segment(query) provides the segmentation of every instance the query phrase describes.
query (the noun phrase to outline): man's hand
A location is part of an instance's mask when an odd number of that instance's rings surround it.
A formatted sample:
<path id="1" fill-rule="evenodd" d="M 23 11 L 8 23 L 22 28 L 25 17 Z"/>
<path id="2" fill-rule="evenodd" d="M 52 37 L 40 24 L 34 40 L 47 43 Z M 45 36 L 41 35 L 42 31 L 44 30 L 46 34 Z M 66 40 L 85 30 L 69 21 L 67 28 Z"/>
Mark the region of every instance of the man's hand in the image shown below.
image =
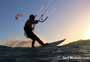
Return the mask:
<path id="1" fill-rule="evenodd" d="M 36 25 L 39 21 L 37 20 L 35 21 Z"/>
<path id="2" fill-rule="evenodd" d="M 36 24 L 40 21 L 38 20 L 36 20 L 32 23 L 35 24 Z"/>

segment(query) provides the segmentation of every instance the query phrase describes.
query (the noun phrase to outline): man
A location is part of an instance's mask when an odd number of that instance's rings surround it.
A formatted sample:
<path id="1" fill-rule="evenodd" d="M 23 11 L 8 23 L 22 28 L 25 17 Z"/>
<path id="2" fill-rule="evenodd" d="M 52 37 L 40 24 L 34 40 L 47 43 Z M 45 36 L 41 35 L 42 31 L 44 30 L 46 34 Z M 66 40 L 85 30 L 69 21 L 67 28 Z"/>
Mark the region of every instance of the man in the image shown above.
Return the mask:
<path id="1" fill-rule="evenodd" d="M 28 20 L 26 22 L 24 28 L 25 33 L 27 37 L 32 39 L 32 47 L 34 47 L 35 41 L 38 41 L 42 46 L 46 44 L 42 43 L 44 42 L 40 40 L 39 37 L 34 34 L 33 30 L 35 29 L 35 25 L 38 24 L 39 20 L 35 20 L 35 16 L 34 15 L 30 15 Z"/>

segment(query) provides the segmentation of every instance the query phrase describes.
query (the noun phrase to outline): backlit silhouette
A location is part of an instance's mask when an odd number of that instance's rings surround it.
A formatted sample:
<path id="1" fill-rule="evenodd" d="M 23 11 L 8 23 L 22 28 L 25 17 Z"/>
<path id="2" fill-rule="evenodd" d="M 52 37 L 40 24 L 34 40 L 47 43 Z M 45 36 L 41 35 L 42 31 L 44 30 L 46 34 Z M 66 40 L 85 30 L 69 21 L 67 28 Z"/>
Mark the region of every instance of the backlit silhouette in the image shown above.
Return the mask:
<path id="1" fill-rule="evenodd" d="M 35 25 L 39 23 L 38 22 L 41 20 L 35 20 L 35 16 L 34 15 L 30 15 L 28 20 L 27 20 L 25 24 L 24 29 L 26 36 L 27 37 L 31 39 L 32 39 L 32 47 L 34 47 L 35 41 L 38 41 L 41 45 L 45 45 L 42 40 L 41 41 L 37 35 L 34 35 L 36 34 L 32 31 L 35 29 Z"/>

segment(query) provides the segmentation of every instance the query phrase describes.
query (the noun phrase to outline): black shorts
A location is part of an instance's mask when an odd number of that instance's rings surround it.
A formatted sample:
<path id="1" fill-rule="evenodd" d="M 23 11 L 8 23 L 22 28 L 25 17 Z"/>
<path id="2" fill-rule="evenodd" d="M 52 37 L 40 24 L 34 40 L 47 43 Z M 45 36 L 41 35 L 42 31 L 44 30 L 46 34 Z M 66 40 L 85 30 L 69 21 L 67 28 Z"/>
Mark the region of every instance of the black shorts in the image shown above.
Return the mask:
<path id="1" fill-rule="evenodd" d="M 37 36 L 31 31 L 27 32 L 25 32 L 26 37 L 31 39 L 34 40 L 35 40 L 39 37 Z"/>

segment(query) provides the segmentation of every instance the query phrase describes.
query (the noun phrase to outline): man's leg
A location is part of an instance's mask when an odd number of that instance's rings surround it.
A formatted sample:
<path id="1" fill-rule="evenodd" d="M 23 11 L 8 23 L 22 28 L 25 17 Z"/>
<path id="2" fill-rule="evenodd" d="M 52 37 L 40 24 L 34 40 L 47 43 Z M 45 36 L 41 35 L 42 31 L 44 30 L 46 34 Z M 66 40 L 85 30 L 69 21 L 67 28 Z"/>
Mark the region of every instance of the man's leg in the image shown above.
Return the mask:
<path id="1" fill-rule="evenodd" d="M 40 37 L 36 36 L 32 31 L 32 38 L 37 41 L 42 45 L 44 45 L 43 41 L 38 38 Z"/>
<path id="2" fill-rule="evenodd" d="M 35 42 L 34 38 L 32 42 L 32 47 L 34 47 Z"/>

